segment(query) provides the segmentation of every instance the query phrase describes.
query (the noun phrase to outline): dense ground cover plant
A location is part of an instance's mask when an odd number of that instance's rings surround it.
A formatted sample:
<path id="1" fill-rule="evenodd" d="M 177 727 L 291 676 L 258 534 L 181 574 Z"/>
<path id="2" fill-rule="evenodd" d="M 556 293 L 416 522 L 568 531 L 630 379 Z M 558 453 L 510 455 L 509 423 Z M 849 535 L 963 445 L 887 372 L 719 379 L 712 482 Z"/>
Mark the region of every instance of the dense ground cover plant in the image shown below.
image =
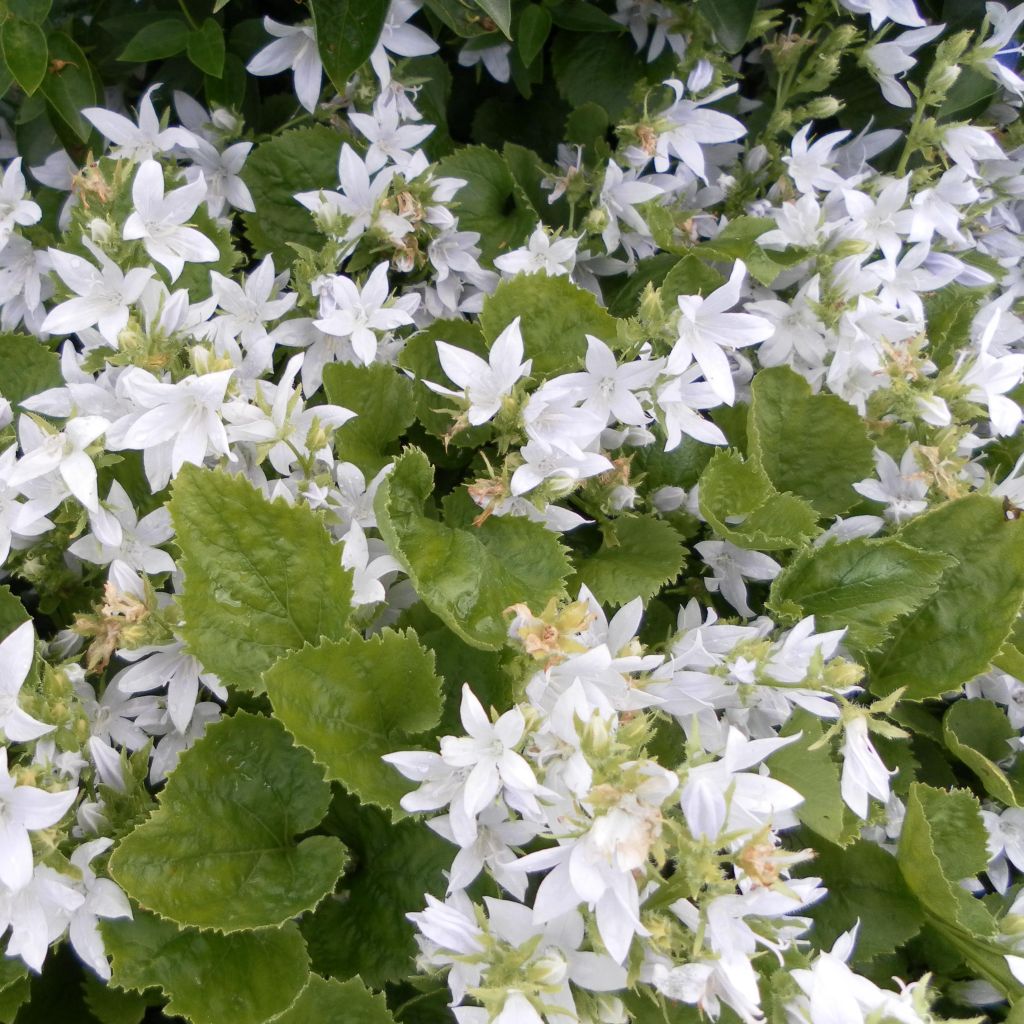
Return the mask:
<path id="1" fill-rule="evenodd" d="M 925 0 L 805 0 L 768 7 L 742 0 L 341 0 L 270 8 L 244 2 L 56 4 L 9 0 L 2 10 L 0 237 L 0 722 L 0 1020 L 233 1024 L 343 1020 L 370 1024 L 751 1021 L 799 1023 L 1024 1019 L 1024 758 L 1024 523 L 1021 106 L 1024 82 L 1014 71 L 1024 7 Z"/>

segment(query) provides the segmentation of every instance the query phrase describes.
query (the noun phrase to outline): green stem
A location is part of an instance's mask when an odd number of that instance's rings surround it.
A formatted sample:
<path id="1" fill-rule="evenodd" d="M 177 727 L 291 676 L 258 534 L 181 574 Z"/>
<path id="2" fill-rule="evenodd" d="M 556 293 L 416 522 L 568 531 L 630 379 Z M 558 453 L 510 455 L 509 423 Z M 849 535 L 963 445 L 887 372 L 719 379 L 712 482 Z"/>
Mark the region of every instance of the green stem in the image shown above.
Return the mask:
<path id="1" fill-rule="evenodd" d="M 896 176 L 901 177 L 906 173 L 907 165 L 914 149 L 921 122 L 923 118 L 926 104 L 923 95 L 917 99 L 914 116 L 896 169 Z"/>
<path id="2" fill-rule="evenodd" d="M 193 30 L 198 30 L 199 26 L 195 20 L 187 6 L 185 0 L 178 0 L 178 3 L 189 24 Z"/>

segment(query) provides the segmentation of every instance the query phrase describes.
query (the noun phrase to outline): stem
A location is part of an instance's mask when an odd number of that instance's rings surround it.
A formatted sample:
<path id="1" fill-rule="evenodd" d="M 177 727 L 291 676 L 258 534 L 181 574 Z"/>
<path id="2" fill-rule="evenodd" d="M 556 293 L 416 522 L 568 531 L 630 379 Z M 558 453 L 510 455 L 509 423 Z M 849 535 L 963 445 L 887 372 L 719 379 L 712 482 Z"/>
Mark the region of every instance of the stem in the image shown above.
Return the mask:
<path id="1" fill-rule="evenodd" d="M 902 177 L 906 172 L 907 165 L 913 152 L 920 126 L 925 110 L 925 103 L 923 95 L 918 98 L 913 119 L 895 172 L 897 176 Z"/>
<path id="2" fill-rule="evenodd" d="M 189 24 L 193 30 L 198 30 L 199 26 L 195 20 L 187 6 L 185 0 L 178 0 L 179 7 L 185 16 Z"/>

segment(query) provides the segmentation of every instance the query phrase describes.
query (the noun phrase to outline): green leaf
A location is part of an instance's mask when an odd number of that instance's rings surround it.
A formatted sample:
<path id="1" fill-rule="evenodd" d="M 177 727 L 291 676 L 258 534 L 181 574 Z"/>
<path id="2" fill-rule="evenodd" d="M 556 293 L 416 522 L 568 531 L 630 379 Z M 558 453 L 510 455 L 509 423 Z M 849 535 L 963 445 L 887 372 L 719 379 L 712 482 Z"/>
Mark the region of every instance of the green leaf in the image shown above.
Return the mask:
<path id="1" fill-rule="evenodd" d="M 260 693 L 262 673 L 284 654 L 325 637 L 338 639 L 345 635 L 352 593 L 350 572 L 340 566 L 340 551 L 316 515 L 303 504 L 290 506 L 282 500 L 268 501 L 243 477 L 186 466 L 175 481 L 170 506 L 187 583 L 180 602 L 184 620 L 180 635 L 205 667 L 229 684 Z"/>
<path id="2" fill-rule="evenodd" d="M 943 739 L 948 749 L 977 775 L 988 793 L 1006 805 L 1020 807 L 1021 803 L 1012 785 L 998 763 L 1013 755 L 1013 751 L 1007 742 L 1018 737 L 1018 732 L 1010 724 L 1005 713 L 990 700 L 973 699 L 958 701 L 951 706 L 942 719 Z"/>
<path id="3" fill-rule="evenodd" d="M 929 355 L 940 368 L 950 367 L 970 337 L 970 328 L 985 296 L 984 290 L 950 284 L 926 297 L 924 302 Z"/>
<path id="4" fill-rule="evenodd" d="M 357 417 L 342 425 L 335 433 L 335 449 L 342 460 L 355 463 L 368 477 L 374 475 L 394 455 L 393 446 L 415 419 L 414 383 L 390 365 L 379 363 L 366 366 L 349 363 L 336 363 L 325 366 L 323 374 L 324 385 L 329 401 L 356 412 Z"/>
<path id="5" fill-rule="evenodd" d="M 347 859 L 338 839 L 315 835 L 296 843 L 293 836 L 317 827 L 327 810 L 331 793 L 310 753 L 293 746 L 279 721 L 240 712 L 209 727 L 204 737 L 182 755 L 149 819 L 121 841 L 110 859 L 110 874 L 141 906 L 182 925 L 230 932 L 278 925 L 314 906 L 332 889 Z"/>
<path id="6" fill-rule="evenodd" d="M 957 561 L 942 573 L 937 591 L 913 612 L 894 624 L 892 640 L 870 662 L 871 691 L 883 696 L 900 687 L 907 687 L 905 698 L 919 700 L 952 690 L 986 670 L 1006 639 L 1018 615 L 1024 595 L 1024 521 L 1007 521 L 999 500 L 978 494 L 947 502 L 907 523 L 897 536 L 902 542 L 927 551 L 945 553 Z"/>
<path id="7" fill-rule="evenodd" d="M 222 27 L 213 18 L 207 17 L 200 27 L 190 32 L 187 44 L 187 56 L 192 63 L 206 74 L 219 79 L 224 72 L 225 52 L 225 41 Z"/>
<path id="8" fill-rule="evenodd" d="M 292 921 L 278 927 L 228 934 L 179 927 L 150 913 L 136 910 L 134 920 L 103 921 L 103 934 L 107 952 L 113 957 L 111 985 L 140 992 L 157 986 L 171 999 L 165 1010 L 169 1016 L 184 1016 L 195 1024 L 259 1024 L 289 1008 L 309 980 L 308 958 L 301 933 Z"/>
<path id="9" fill-rule="evenodd" d="M 596 554 L 577 560 L 577 576 L 571 588 L 572 592 L 579 583 L 585 584 L 602 604 L 620 606 L 639 596 L 646 601 L 679 575 L 685 558 L 685 549 L 677 532 L 668 522 L 651 516 L 623 515 L 609 522 L 602 530 L 602 544 Z"/>
<path id="10" fill-rule="evenodd" d="M 630 90 L 635 84 L 644 82 L 651 66 L 646 64 L 627 35 L 582 30 L 586 34 L 558 33 L 552 47 L 552 66 L 559 95 L 574 109 L 590 101 L 601 104 L 615 123 L 625 114 L 630 102 Z M 562 11 L 556 9 L 551 12 L 556 24 L 563 24 Z"/>
<path id="11" fill-rule="evenodd" d="M 327 778 L 340 781 L 362 800 L 401 813 L 399 801 L 411 786 L 380 759 L 385 754 L 410 747 L 410 736 L 436 726 L 441 712 L 441 681 L 436 677 L 434 656 L 419 643 L 416 633 L 387 630 L 368 639 L 357 636 L 338 642 L 330 641 L 289 654 L 268 671 L 264 679 L 276 714 L 299 743 L 311 750 L 316 760 L 327 767 Z"/>
<path id="12" fill-rule="evenodd" d="M 5 1024 L 13 1024 L 21 1005 L 29 998 L 30 986 L 27 967 L 20 958 L 4 958 L 0 965 L 0 1023 Z"/>
<path id="13" fill-rule="evenodd" d="M 817 515 L 808 503 L 792 494 L 779 494 L 759 465 L 752 460 L 745 462 L 739 454 L 731 451 L 717 451 L 700 477 L 699 504 L 701 513 L 719 536 L 741 547 L 763 551 L 771 551 L 798 547 L 821 531 L 816 527 Z M 742 519 L 730 524 L 727 519 Z"/>
<path id="14" fill-rule="evenodd" d="M 763 368 L 753 378 L 748 430 L 751 455 L 759 460 L 768 477 L 778 490 L 791 492 L 809 501 L 822 516 L 834 516 L 846 511 L 861 500 L 851 485 L 873 474 L 873 447 L 863 420 L 854 407 L 835 395 L 813 394 L 805 379 L 788 367 Z"/>
<path id="15" fill-rule="evenodd" d="M 533 378 L 546 378 L 582 367 L 587 348 L 586 334 L 593 334 L 614 348 L 617 336 L 617 321 L 600 306 L 592 293 L 576 286 L 565 277 L 536 274 L 521 274 L 499 284 L 495 292 L 484 300 L 479 322 L 489 347 L 501 332 L 516 316 L 520 316 L 525 355 L 533 360 L 532 373 Z"/>
<path id="16" fill-rule="evenodd" d="M 676 262 L 667 273 L 660 285 L 662 306 L 668 315 L 678 316 L 679 309 L 677 300 L 680 295 L 697 295 L 706 296 L 724 284 L 726 279 L 717 271 L 707 265 L 692 253 L 688 253 Z"/>
<path id="17" fill-rule="evenodd" d="M 43 343 L 33 338 L 18 334 L 0 334 L 0 394 L 16 406 L 26 399 L 47 389 L 62 386 L 63 380 L 58 356 Z"/>
<path id="18" fill-rule="evenodd" d="M 41 84 L 45 76 L 48 64 L 48 53 L 46 36 L 39 24 L 16 17 L 7 17 L 0 29 L 0 44 L 6 64 L 16 82 L 27 95 L 32 95 Z"/>
<path id="19" fill-rule="evenodd" d="M 449 28 L 458 35 L 464 38 L 470 38 L 488 34 L 491 30 L 485 26 L 482 19 L 465 0 L 426 0 L 426 8 L 433 13 Z"/>
<path id="20" fill-rule="evenodd" d="M 524 65 L 529 66 L 540 52 L 549 35 L 552 24 L 551 15 L 546 7 L 531 3 L 523 12 L 520 18 L 516 40 L 517 49 Z"/>
<path id="21" fill-rule="evenodd" d="M 41 86 L 42 92 L 53 111 L 75 134 L 83 142 L 87 141 L 93 130 L 92 125 L 81 116 L 81 109 L 97 104 L 97 95 L 94 77 L 87 58 L 79 46 L 67 35 L 61 32 L 54 32 L 48 37 L 49 60 L 64 62 L 60 70 L 55 69 L 45 76 Z"/>
<path id="22" fill-rule="evenodd" d="M 321 61 L 327 74 L 337 91 L 344 95 L 350 77 L 369 58 L 375 47 L 385 22 L 389 5 L 388 0 L 311 0 L 311 7 Z"/>
<path id="23" fill-rule="evenodd" d="M 7 9 L 14 15 L 23 19 L 40 24 L 45 21 L 52 7 L 52 0 L 7 0 Z"/>
<path id="24" fill-rule="evenodd" d="M 913 548 L 895 538 L 875 539 L 857 538 L 844 543 L 830 542 L 820 548 L 810 548 L 800 553 L 772 583 L 768 607 L 780 616 L 793 622 L 814 614 L 818 631 L 848 628 L 845 640 L 855 648 L 864 651 L 876 648 L 888 638 L 891 625 L 900 617 L 911 612 L 935 593 L 944 570 L 956 563 L 949 556 Z"/>
<path id="25" fill-rule="evenodd" d="M 499 651 L 505 644 L 507 622 L 503 611 L 514 603 L 523 602 L 538 610 L 565 591 L 561 582 L 571 571 L 562 548 L 555 536 L 541 525 L 518 517 L 490 517 L 480 528 L 454 529 L 424 515 L 423 507 L 433 490 L 433 471 L 424 453 L 412 447 L 395 464 L 395 469 L 379 488 L 375 504 L 380 531 L 392 554 L 403 564 L 419 597 L 458 635 L 474 647 Z"/>
<path id="26" fill-rule="evenodd" d="M 916 782 L 911 787 L 906 803 L 906 814 L 898 846 L 898 863 L 907 885 L 928 913 L 940 921 L 979 936 L 995 935 L 996 923 L 984 904 L 958 885 L 959 881 L 984 871 L 988 862 L 986 831 L 981 818 L 977 800 L 965 790 L 942 791 Z"/>
<path id="27" fill-rule="evenodd" d="M 320 250 L 325 242 L 324 236 L 317 231 L 311 214 L 294 199 L 295 193 L 320 189 L 334 190 L 338 182 L 338 160 L 342 139 L 339 134 L 321 124 L 282 133 L 255 147 L 246 162 L 241 175 L 253 197 L 256 212 L 244 214 L 246 236 L 258 257 L 273 254 L 277 267 L 290 265 L 296 255 L 289 242 Z"/>
<path id="28" fill-rule="evenodd" d="M 30 616 L 19 598 L 13 595 L 9 587 L 5 585 L 0 585 L 0 640 L 6 638 L 12 631 L 30 618 Z"/>
<path id="29" fill-rule="evenodd" d="M 821 877 L 828 890 L 828 895 L 809 909 L 808 914 L 814 921 L 814 945 L 828 950 L 840 935 L 861 922 L 853 957 L 857 963 L 866 963 L 876 957 L 899 949 L 919 931 L 924 921 L 921 908 L 902 875 L 895 857 L 873 843 L 861 840 L 843 849 L 827 842 L 814 841 L 815 859 L 807 865 L 806 873 Z"/>
<path id="30" fill-rule="evenodd" d="M 511 0 L 473 0 L 476 6 L 485 13 L 503 34 L 510 40 L 512 39 L 511 30 Z"/>
<path id="31" fill-rule="evenodd" d="M 168 18 L 152 22 L 142 27 L 129 41 L 118 57 L 119 61 L 140 63 L 168 58 L 184 51 L 189 44 L 191 32 L 187 23 L 179 18 Z"/>
<path id="32" fill-rule="evenodd" d="M 129 991 L 123 991 L 104 982 L 90 972 L 85 977 L 82 988 L 84 1000 L 91 1014 L 102 1024 L 141 1024 L 146 1013 L 149 1003 L 142 995 Z"/>
<path id="33" fill-rule="evenodd" d="M 743 47 L 751 28 L 757 7 L 757 0 L 697 0 L 697 10 L 708 21 L 715 33 L 716 38 L 728 54 L 738 53 Z"/>
<path id="34" fill-rule="evenodd" d="M 342 878 L 337 895 L 324 901 L 313 914 L 305 915 L 300 924 L 316 972 L 344 979 L 359 975 L 364 983 L 374 988 L 416 974 L 414 931 L 405 915 L 424 909 L 424 892 L 443 898 L 447 883 L 444 873 L 452 866 L 453 846 L 418 822 L 402 821 L 392 824 L 383 811 L 359 804 L 354 797 L 338 791 L 324 826 L 351 850 L 353 869 Z"/>
<path id="35" fill-rule="evenodd" d="M 309 982 L 296 1001 L 284 1014 L 274 1020 L 274 1024 L 305 1024 L 334 1021 L 346 1024 L 393 1024 L 394 1019 L 388 1009 L 383 995 L 372 993 L 357 977 L 343 983 L 332 979 L 326 980 L 314 974 L 310 976 Z"/>
<path id="36" fill-rule="evenodd" d="M 796 815 L 807 827 L 835 844 L 844 845 L 857 836 L 858 828 L 846 825 L 846 814 L 840 788 L 840 768 L 833 758 L 830 745 L 826 743 L 810 750 L 825 734 L 819 720 L 805 710 L 798 709 L 790 716 L 780 734 L 786 736 L 802 733 L 800 739 L 772 753 L 767 763 L 771 777 L 793 787 L 804 796 L 804 801 L 795 810 Z"/>
<path id="37" fill-rule="evenodd" d="M 537 224 L 539 217 L 500 154 L 484 146 L 468 146 L 441 160 L 436 171 L 440 175 L 464 179 L 468 183 L 456 193 L 454 204 L 461 229 L 479 232 L 481 236 L 479 244 L 486 261 L 521 245 Z"/>

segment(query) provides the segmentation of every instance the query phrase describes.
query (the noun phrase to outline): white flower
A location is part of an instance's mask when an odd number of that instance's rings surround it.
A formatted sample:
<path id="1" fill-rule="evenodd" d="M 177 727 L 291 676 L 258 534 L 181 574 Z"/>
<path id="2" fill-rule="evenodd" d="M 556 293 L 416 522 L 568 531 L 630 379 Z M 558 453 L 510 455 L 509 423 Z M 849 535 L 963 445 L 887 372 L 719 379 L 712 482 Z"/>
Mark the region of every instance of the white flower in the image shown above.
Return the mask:
<path id="1" fill-rule="evenodd" d="M 700 146 L 731 142 L 746 134 L 746 129 L 740 121 L 719 111 L 704 109 L 707 105 L 734 91 L 736 87 L 718 90 L 698 101 L 682 99 L 686 88 L 677 78 L 666 81 L 675 94 L 676 100 L 662 115 L 674 127 L 659 133 L 656 144 L 655 168 L 659 173 L 669 170 L 669 156 L 674 154 L 697 176 L 706 181 L 705 158 Z"/>
<path id="2" fill-rule="evenodd" d="M 206 197 L 207 189 L 201 172 L 195 181 L 165 194 L 163 169 L 156 161 L 148 160 L 139 168 L 133 183 L 132 193 L 135 210 L 126 220 L 122 236 L 127 240 L 141 239 L 150 257 L 168 269 L 172 282 L 179 276 L 186 262 L 209 262 L 217 260 L 220 255 L 216 245 L 199 231 L 184 225 Z"/>
<path id="3" fill-rule="evenodd" d="M 15 891 L 0 890 L 0 928 L 12 930 L 5 950 L 8 957 L 20 957 L 35 973 L 41 971 L 50 944 L 64 933 L 71 916 L 84 902 L 84 896 L 71 885 L 71 879 L 45 866 L 38 866 L 25 883 Z"/>
<path id="4" fill-rule="evenodd" d="M 27 226 L 38 222 L 42 215 L 41 208 L 34 201 L 26 198 L 26 183 L 21 169 L 22 157 L 16 157 L 7 167 L 0 182 L 0 248 L 7 244 L 15 225 Z"/>
<path id="5" fill-rule="evenodd" d="M 209 214 L 213 217 L 221 217 L 227 204 L 235 209 L 250 212 L 255 210 L 254 200 L 240 174 L 253 144 L 249 142 L 239 142 L 227 147 L 222 152 L 204 139 L 197 139 L 197 147 L 189 153 L 192 163 L 184 169 L 186 180 L 190 183 L 203 179 L 207 188 L 205 200 Z"/>
<path id="6" fill-rule="evenodd" d="M 712 571 L 712 575 L 704 580 L 709 593 L 721 592 L 722 596 L 742 615 L 749 618 L 754 615 L 747 602 L 744 579 L 763 580 L 773 580 L 783 568 L 775 560 L 765 554 L 740 548 L 727 541 L 704 541 L 694 545 L 702 559 Z"/>
<path id="7" fill-rule="evenodd" d="M 314 112 L 319 101 L 322 79 L 322 64 L 313 27 L 309 25 L 288 26 L 265 16 L 264 21 L 265 30 L 276 39 L 257 53 L 248 63 L 247 69 L 251 74 L 259 76 L 273 75 L 289 69 L 293 70 L 295 90 L 300 103 L 307 111 Z"/>
<path id="8" fill-rule="evenodd" d="M 846 184 L 845 180 L 830 167 L 836 162 L 832 151 L 850 132 L 844 131 L 831 133 L 818 139 L 811 145 L 808 141 L 811 124 L 807 123 L 794 137 L 791 144 L 791 155 L 781 157 L 799 192 L 812 194 L 817 190 L 831 191 Z"/>
<path id="9" fill-rule="evenodd" d="M 885 803 L 889 797 L 889 778 L 896 773 L 887 769 L 870 741 L 867 718 L 861 714 L 844 722 L 844 741 L 842 749 L 843 765 L 841 781 L 841 796 L 849 808 L 862 819 L 868 818 L 868 797 L 872 796 Z"/>
<path id="10" fill-rule="evenodd" d="M 69 937 L 73 948 L 80 958 L 104 980 L 110 981 L 111 973 L 98 923 L 98 919 L 133 918 L 127 897 L 117 884 L 108 878 L 98 877 L 90 866 L 90 862 L 114 844 L 112 839 L 104 837 L 79 846 L 71 856 L 70 863 L 81 872 L 81 881 L 75 886 L 84 896 L 84 902 L 73 910 L 69 924 Z"/>
<path id="11" fill-rule="evenodd" d="M 436 341 L 439 360 L 447 376 L 463 390 L 455 391 L 427 381 L 423 382 L 436 393 L 461 397 L 468 401 L 467 419 L 471 425 L 479 425 L 488 421 L 499 411 L 504 397 L 510 394 L 517 381 L 530 373 L 532 360 L 523 361 L 524 346 L 520 330 L 520 318 L 516 317 L 501 333 L 492 345 L 486 361 L 475 354 L 442 341 Z"/>
<path id="12" fill-rule="evenodd" d="M 525 246 L 494 258 L 494 266 L 505 274 L 514 275 L 521 273 L 542 272 L 550 276 L 570 275 L 574 269 L 579 239 L 571 237 L 551 239 L 542 224 L 538 224 Z"/>
<path id="13" fill-rule="evenodd" d="M 612 469 L 612 464 L 608 458 L 599 453 L 579 450 L 578 446 L 532 439 L 519 452 L 525 462 L 515 470 L 510 482 L 511 493 L 515 496 L 523 495 L 549 479 L 558 479 L 560 487 L 571 487 L 575 482 Z"/>
<path id="14" fill-rule="evenodd" d="M 903 108 L 910 108 L 914 104 L 911 95 L 905 86 L 898 79 L 917 64 L 912 55 L 920 47 L 944 32 L 945 26 L 940 24 L 905 32 L 893 39 L 868 46 L 863 52 L 863 59 L 870 74 L 878 81 L 886 100 L 892 105 Z"/>
<path id="15" fill-rule="evenodd" d="M 31 667 L 35 651 L 35 633 L 31 621 L 26 621 L 7 635 L 0 645 L 0 728 L 8 741 L 20 743 L 31 741 L 52 731 L 56 727 L 42 723 L 31 717 L 18 706 L 18 695 Z"/>
<path id="16" fill-rule="evenodd" d="M 868 479 L 853 484 L 854 490 L 870 500 L 887 504 L 885 515 L 892 522 L 899 523 L 925 510 L 929 506 L 926 497 L 929 485 L 918 464 L 916 445 L 910 445 L 904 453 L 898 466 L 893 458 L 879 448 L 875 450 L 875 461 L 878 480 Z"/>
<path id="17" fill-rule="evenodd" d="M 34 861 L 28 832 L 48 828 L 56 824 L 72 806 L 78 794 L 77 788 L 52 793 L 27 785 L 18 785 L 8 771 L 7 747 L 0 747 L 0 881 L 10 890 L 15 892 L 27 886 L 32 879 Z"/>
<path id="18" fill-rule="evenodd" d="M 388 52 L 401 56 L 422 56 L 436 52 L 439 46 L 426 32 L 406 23 L 421 7 L 419 0 L 392 0 L 377 44 L 370 57 L 370 62 L 382 85 L 387 86 L 391 79 Z"/>
<path id="19" fill-rule="evenodd" d="M 112 111 L 100 107 L 84 108 L 82 113 L 105 137 L 116 145 L 110 155 L 116 159 L 125 159 L 135 162 L 146 161 L 158 154 L 170 152 L 175 146 L 191 149 L 196 146 L 195 137 L 187 129 L 175 127 L 162 130 L 151 99 L 153 93 L 161 86 L 157 83 L 150 87 L 141 98 L 138 109 L 138 123 Z"/>
<path id="20" fill-rule="evenodd" d="M 774 326 L 764 318 L 750 314 L 725 312 L 739 303 L 746 267 L 742 261 L 736 261 L 729 281 L 706 297 L 681 295 L 677 298 L 680 314 L 677 324 L 679 336 L 668 358 L 667 373 L 682 373 L 695 359 L 715 395 L 729 406 L 735 401 L 735 386 L 726 352 L 764 341 L 774 333 Z"/>
<path id="21" fill-rule="evenodd" d="M 920 27 L 925 25 L 925 21 L 920 17 L 913 0 L 839 0 L 843 7 L 855 13 L 870 15 L 872 29 L 877 30 L 882 23 L 887 20 L 910 27 Z"/>
<path id="22" fill-rule="evenodd" d="M 403 570 L 400 563 L 388 553 L 383 542 L 375 539 L 368 540 L 358 521 L 353 521 L 343 540 L 344 546 L 341 562 L 343 567 L 351 570 L 353 574 L 353 606 L 371 604 L 385 600 L 385 590 L 379 579 L 389 573 Z M 371 559 L 371 553 L 376 555 Z"/>
<path id="23" fill-rule="evenodd" d="M 511 72 L 509 58 L 511 47 L 509 43 L 502 41 L 496 43 L 482 42 L 480 38 L 467 41 L 459 52 L 458 62 L 461 67 L 473 67 L 482 63 L 492 78 L 499 82 L 508 83 Z"/>
<path id="24" fill-rule="evenodd" d="M 377 102 L 371 114 L 349 113 L 349 119 L 357 130 L 371 143 L 365 158 L 367 170 L 372 174 L 391 162 L 401 170 L 408 168 L 413 157 L 408 151 L 424 140 L 434 129 L 433 125 L 400 124 L 396 105 Z"/>

